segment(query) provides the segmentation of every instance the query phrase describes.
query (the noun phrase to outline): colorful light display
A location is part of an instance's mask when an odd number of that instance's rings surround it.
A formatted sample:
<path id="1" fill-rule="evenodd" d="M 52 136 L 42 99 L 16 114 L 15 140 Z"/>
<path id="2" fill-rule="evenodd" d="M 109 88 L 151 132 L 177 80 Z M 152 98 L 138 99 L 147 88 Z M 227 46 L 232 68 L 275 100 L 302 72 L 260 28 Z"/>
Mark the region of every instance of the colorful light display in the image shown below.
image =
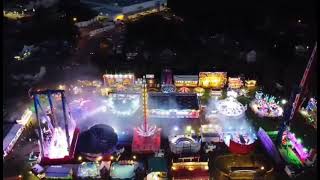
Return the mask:
<path id="1" fill-rule="evenodd" d="M 276 102 L 276 98 L 274 96 L 264 95 L 262 92 L 258 91 L 257 90 L 255 97 L 255 98 L 250 104 L 251 109 L 259 116 L 264 117 L 279 117 L 283 115 L 283 108 L 279 106 L 279 101 Z"/>
<path id="2" fill-rule="evenodd" d="M 308 150 L 301 144 L 301 140 L 296 138 L 294 133 L 292 133 L 288 131 L 285 131 L 282 138 L 282 144 L 285 145 L 291 145 L 292 149 L 293 149 L 297 152 L 296 153 L 302 161 L 305 161 L 309 156 Z"/>
<path id="3" fill-rule="evenodd" d="M 206 88 L 221 89 L 225 86 L 227 79 L 227 73 L 225 72 L 200 72 L 199 75 L 199 86 Z"/>

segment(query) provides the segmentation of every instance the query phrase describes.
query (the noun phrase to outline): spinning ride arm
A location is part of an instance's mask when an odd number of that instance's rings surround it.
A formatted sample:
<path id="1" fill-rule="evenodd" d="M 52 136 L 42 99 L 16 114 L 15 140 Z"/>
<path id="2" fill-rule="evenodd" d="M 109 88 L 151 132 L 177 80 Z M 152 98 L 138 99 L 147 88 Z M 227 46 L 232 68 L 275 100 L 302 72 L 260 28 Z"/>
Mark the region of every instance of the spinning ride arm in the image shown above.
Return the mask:
<path id="1" fill-rule="evenodd" d="M 293 118 L 300 106 L 302 102 L 302 97 L 305 95 L 306 91 L 306 87 L 308 82 L 310 78 L 311 70 L 315 63 L 317 46 L 316 42 L 308 63 L 298 89 L 294 89 L 292 92 L 289 102 L 288 101 L 289 104 L 285 110 L 284 113 L 282 121 L 278 132 L 277 141 L 277 145 L 281 145 L 282 137 L 284 132 L 290 124 L 290 122 Z"/>

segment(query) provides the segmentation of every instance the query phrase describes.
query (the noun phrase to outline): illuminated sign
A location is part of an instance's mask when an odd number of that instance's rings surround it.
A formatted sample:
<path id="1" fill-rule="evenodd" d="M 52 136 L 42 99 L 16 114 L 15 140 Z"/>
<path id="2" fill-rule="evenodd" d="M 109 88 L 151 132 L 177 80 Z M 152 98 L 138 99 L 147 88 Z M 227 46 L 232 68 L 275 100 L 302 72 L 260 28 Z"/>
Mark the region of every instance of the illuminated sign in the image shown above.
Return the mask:
<path id="1" fill-rule="evenodd" d="M 132 74 L 105 74 L 104 76 L 103 74 L 104 84 L 107 86 L 112 86 L 116 85 L 121 84 L 125 86 L 129 86 L 134 84 L 134 75 Z"/>
<path id="2" fill-rule="evenodd" d="M 199 86 L 206 88 L 220 89 L 224 87 L 226 83 L 227 79 L 227 73 L 225 72 L 200 72 L 199 75 Z"/>
<path id="3" fill-rule="evenodd" d="M 232 89 L 238 89 L 242 87 L 243 85 L 243 83 L 240 77 L 235 78 L 229 77 L 228 80 L 228 87 Z"/>
<path id="4" fill-rule="evenodd" d="M 190 87 L 197 87 L 198 83 L 198 76 L 196 75 L 174 75 L 174 83 L 176 87 L 183 87 L 181 86 Z"/>

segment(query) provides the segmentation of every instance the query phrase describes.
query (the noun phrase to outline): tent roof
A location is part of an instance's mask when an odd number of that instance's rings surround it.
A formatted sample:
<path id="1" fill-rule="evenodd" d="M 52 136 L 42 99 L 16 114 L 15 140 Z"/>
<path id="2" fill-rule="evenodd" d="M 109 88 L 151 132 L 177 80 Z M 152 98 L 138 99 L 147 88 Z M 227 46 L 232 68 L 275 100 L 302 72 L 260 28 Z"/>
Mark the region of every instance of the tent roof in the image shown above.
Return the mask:
<path id="1" fill-rule="evenodd" d="M 148 161 L 148 171 L 151 172 L 167 172 L 168 170 L 167 166 L 167 162 L 165 158 L 157 157 L 152 157 L 154 158 L 149 158 Z"/>

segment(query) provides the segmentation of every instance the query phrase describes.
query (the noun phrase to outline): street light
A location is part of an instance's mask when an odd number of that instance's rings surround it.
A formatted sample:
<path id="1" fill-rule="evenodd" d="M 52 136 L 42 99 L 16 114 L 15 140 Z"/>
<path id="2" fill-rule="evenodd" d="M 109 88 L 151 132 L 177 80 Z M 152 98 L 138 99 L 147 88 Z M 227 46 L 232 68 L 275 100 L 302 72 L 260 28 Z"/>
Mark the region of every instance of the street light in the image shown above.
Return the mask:
<path id="1" fill-rule="evenodd" d="M 76 22 L 77 20 L 76 16 L 75 18 L 74 16 L 73 21 Z"/>
<path id="2" fill-rule="evenodd" d="M 281 102 L 283 105 L 287 103 L 287 100 L 283 99 L 282 98 Z"/>

